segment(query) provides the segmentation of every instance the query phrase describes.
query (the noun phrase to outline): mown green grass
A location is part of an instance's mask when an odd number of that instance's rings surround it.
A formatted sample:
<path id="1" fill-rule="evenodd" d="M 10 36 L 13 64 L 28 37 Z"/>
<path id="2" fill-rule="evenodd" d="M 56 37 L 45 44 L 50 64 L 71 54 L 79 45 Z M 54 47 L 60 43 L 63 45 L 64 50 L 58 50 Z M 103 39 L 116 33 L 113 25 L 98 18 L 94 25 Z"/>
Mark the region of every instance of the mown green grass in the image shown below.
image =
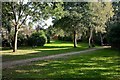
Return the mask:
<path id="1" fill-rule="evenodd" d="M 86 53 L 78 54 L 80 55 L 69 56 L 57 59 L 46 60 L 34 62 L 31 64 L 26 65 L 22 66 L 15 67 L 10 69 L 4 69 L 3 72 L 3 79 L 10 79 L 12 80 L 20 78 L 23 80 L 25 79 L 26 80 L 120 80 L 120 64 L 119 66 L 120 60 L 120 52 L 116 50 L 106 49 L 101 49 L 103 50 L 99 50 Z"/>
<path id="2" fill-rule="evenodd" d="M 45 46 L 41 47 L 19 47 L 17 51 L 18 52 L 13 53 L 12 50 L 6 49 L 4 49 L 0 52 L 2 52 L 3 59 L 2 57 L 3 61 L 3 62 L 8 61 L 17 60 L 31 58 L 39 57 L 51 55 L 55 54 L 59 54 L 69 52 L 71 52 L 83 50 L 88 48 L 88 44 L 86 43 L 78 43 L 78 47 L 77 48 L 73 48 L 73 43 L 71 42 L 57 41 L 53 41 L 49 44 L 45 44 Z"/>

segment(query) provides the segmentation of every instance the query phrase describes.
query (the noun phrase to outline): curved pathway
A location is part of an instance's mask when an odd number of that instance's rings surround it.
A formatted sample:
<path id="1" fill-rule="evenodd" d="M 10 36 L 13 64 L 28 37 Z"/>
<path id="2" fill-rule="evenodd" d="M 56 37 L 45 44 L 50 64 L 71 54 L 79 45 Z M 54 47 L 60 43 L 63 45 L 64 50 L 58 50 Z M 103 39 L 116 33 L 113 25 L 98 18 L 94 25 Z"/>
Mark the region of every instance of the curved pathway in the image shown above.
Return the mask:
<path id="1" fill-rule="evenodd" d="M 27 64 L 32 62 L 35 61 L 43 60 L 52 59 L 63 57 L 65 56 L 78 54 L 85 53 L 97 50 L 107 48 L 110 46 L 103 46 L 105 47 L 93 48 L 81 51 L 73 52 L 66 53 L 62 54 L 53 55 L 42 57 L 33 58 L 21 60 L 11 61 L 4 62 L 2 63 L 2 67 L 3 69 L 8 68 L 10 68 L 16 66 L 23 65 L 27 65 Z"/>

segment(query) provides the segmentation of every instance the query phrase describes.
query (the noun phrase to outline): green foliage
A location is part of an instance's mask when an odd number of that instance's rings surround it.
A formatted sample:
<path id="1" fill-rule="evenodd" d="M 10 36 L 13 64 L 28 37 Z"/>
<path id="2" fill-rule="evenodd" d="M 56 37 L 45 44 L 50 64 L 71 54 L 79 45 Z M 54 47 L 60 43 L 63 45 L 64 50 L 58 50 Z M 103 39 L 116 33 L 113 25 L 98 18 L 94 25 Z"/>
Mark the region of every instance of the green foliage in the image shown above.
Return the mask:
<path id="1" fill-rule="evenodd" d="M 27 38 L 25 34 L 18 34 L 17 39 L 18 37 L 17 41 L 18 41 L 17 45 L 18 43 L 18 47 L 25 46 L 27 46 Z M 3 44 L 3 47 L 10 47 L 10 41 L 13 47 L 13 44 L 14 46 L 13 39 L 14 36 L 11 32 L 9 39 L 4 39 L 2 40 Z"/>
<path id="2" fill-rule="evenodd" d="M 104 3 L 100 2 L 96 3 L 97 2 L 92 2 L 87 4 L 85 9 L 86 11 L 86 13 L 84 15 L 85 19 L 84 17 L 85 21 L 89 21 L 87 22 L 86 22 L 89 26 L 90 27 L 102 27 L 100 28 L 105 27 L 105 24 L 108 19 L 113 16 L 113 11 L 112 4 L 108 2 L 109 3 L 105 2 L 102 2 Z M 100 31 L 98 30 L 98 32 L 102 32 Z"/>
<path id="3" fill-rule="evenodd" d="M 53 16 L 58 19 L 62 18 L 66 13 L 66 11 L 64 11 L 64 7 L 62 6 L 63 4 L 63 2 L 57 2 L 53 3 L 53 10 L 51 10 L 52 12 L 52 16 Z"/>
<path id="4" fill-rule="evenodd" d="M 10 46 L 8 40 L 6 39 L 2 39 L 2 47 L 9 47 Z"/>
<path id="5" fill-rule="evenodd" d="M 22 34 L 18 34 L 18 47 L 22 46 L 26 46 L 27 44 L 27 40 L 26 35 Z"/>
<path id="6" fill-rule="evenodd" d="M 38 31 L 40 32 L 36 32 L 32 34 L 28 40 L 28 45 L 33 46 L 44 46 L 44 45 L 47 41 L 47 37 L 45 35 L 44 31 Z"/>
<path id="7" fill-rule="evenodd" d="M 64 8 L 64 9 L 66 13 L 61 19 L 55 21 L 54 23 L 54 27 L 58 27 L 63 29 L 63 30 L 68 32 L 69 33 L 73 33 L 74 30 L 78 31 L 76 32 L 81 32 L 82 22 L 82 12 L 83 14 L 82 10 L 83 11 L 81 7 L 81 6 L 85 4 L 80 3 L 82 4 L 74 2 L 72 3 L 68 2 L 67 4 L 66 2 L 63 4 Z"/>
<path id="8" fill-rule="evenodd" d="M 106 22 L 109 21 L 110 17 L 112 17 L 114 13 L 113 12 L 112 4 L 108 2 L 109 3 L 105 2 L 101 2 L 95 3 L 97 2 L 82 3 L 78 2 L 80 3 L 76 2 L 72 3 L 68 2 L 68 3 L 65 2 L 63 6 L 64 6 L 64 10 L 68 13 L 66 14 L 65 15 L 65 16 L 60 19 L 56 21 L 55 21 L 54 25 L 55 27 L 59 27 L 68 32 L 68 33 L 72 33 L 74 30 L 78 33 L 77 34 L 83 33 L 82 34 L 84 33 L 85 35 L 88 31 L 88 33 L 90 36 L 89 29 L 94 29 L 96 33 L 100 32 L 101 33 L 105 33 L 106 31 Z"/>
<path id="9" fill-rule="evenodd" d="M 72 36 L 68 36 L 64 35 L 66 36 L 60 36 L 59 34 L 58 39 L 58 40 L 65 41 L 72 41 L 72 39 L 73 41 Z"/>
<path id="10" fill-rule="evenodd" d="M 110 44 L 111 44 L 113 48 L 117 48 L 120 49 L 120 23 L 115 23 L 117 24 L 113 24 L 108 34 Z"/>
<path id="11" fill-rule="evenodd" d="M 63 36 L 64 35 L 64 31 L 60 28 L 55 27 L 51 26 L 48 28 L 47 29 L 47 35 L 52 36 L 56 35 L 60 35 Z"/>
<path id="12" fill-rule="evenodd" d="M 7 3 L 3 2 L 2 5 L 2 27 L 7 29 L 10 34 L 11 28 L 11 20 L 13 17 L 12 13 L 8 11 L 11 10 L 10 3 Z"/>

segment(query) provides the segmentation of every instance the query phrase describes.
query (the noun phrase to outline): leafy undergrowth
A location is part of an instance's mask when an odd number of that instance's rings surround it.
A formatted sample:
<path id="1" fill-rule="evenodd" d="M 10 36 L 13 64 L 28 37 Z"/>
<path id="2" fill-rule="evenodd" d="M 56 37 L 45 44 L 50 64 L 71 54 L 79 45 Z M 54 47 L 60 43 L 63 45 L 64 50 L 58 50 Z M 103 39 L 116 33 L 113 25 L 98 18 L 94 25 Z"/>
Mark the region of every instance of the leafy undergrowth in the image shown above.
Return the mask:
<path id="1" fill-rule="evenodd" d="M 3 62 L 8 61 L 18 60 L 23 59 L 31 58 L 40 57 L 51 55 L 64 53 L 68 52 L 72 52 L 77 51 L 84 50 L 88 48 L 88 44 L 86 43 L 78 43 L 78 47 L 77 48 L 73 48 L 73 43 L 71 42 L 55 41 L 53 41 L 49 44 L 45 44 L 45 46 L 41 47 L 22 47 L 18 48 L 17 52 L 13 53 L 12 50 L 8 50 L 6 49 L 2 50 L 2 56 Z"/>
<path id="2" fill-rule="evenodd" d="M 92 51 L 94 52 L 89 52 L 89 54 L 84 54 L 84 53 L 79 55 L 69 56 L 57 59 L 46 60 L 34 62 L 25 66 L 20 66 L 8 69 L 4 69 L 3 72 L 3 78 L 4 80 L 9 79 L 14 80 L 18 79 L 17 80 L 21 79 L 24 80 L 75 80 L 73 79 L 78 80 L 120 80 L 120 67 L 119 62 L 120 64 L 120 58 L 119 51 L 108 49 L 101 49 L 103 50 Z"/>

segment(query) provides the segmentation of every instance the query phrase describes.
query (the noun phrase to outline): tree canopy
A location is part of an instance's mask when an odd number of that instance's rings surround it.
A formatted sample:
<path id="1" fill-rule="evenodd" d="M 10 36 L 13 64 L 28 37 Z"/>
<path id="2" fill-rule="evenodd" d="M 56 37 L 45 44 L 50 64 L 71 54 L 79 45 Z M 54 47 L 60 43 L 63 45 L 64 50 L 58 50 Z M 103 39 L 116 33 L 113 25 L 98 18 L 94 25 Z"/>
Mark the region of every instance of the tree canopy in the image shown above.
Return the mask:
<path id="1" fill-rule="evenodd" d="M 84 2 L 86 3 L 80 2 L 69 3 L 71 2 L 67 3 L 64 3 L 64 10 L 66 13 L 64 17 L 57 21 L 56 21 L 54 26 L 58 26 L 67 31 L 71 32 L 71 31 L 75 33 L 75 34 L 79 32 L 81 32 L 85 30 L 90 31 L 89 34 L 89 47 L 91 47 L 91 41 L 93 37 L 93 31 L 99 32 L 101 33 L 105 32 L 106 23 L 110 18 L 111 17 L 113 16 L 113 10 L 112 5 L 109 1 L 109 3 L 103 2 L 97 2 L 99 3 L 93 2 L 88 2 L 90 3 Z M 74 35 L 74 47 L 76 47 L 76 40 Z"/>

